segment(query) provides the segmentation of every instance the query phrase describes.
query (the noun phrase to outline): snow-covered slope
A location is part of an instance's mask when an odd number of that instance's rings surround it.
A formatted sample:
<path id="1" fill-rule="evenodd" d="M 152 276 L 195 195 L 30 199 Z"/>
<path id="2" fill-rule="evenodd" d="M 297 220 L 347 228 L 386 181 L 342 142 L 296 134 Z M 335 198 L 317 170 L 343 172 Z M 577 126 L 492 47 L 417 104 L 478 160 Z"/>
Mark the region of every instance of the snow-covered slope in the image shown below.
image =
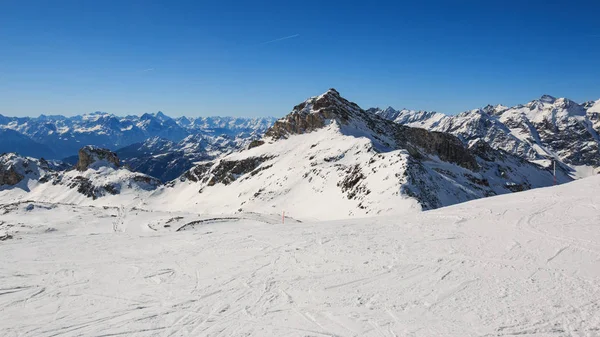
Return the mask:
<path id="1" fill-rule="evenodd" d="M 548 167 L 555 158 L 574 177 L 588 176 L 597 173 L 600 166 L 600 116 L 600 100 L 580 105 L 568 99 L 544 95 L 539 99 L 511 108 L 499 105 L 468 111 L 455 116 L 447 116 L 440 113 L 404 110 L 396 111 L 392 108 L 382 109 L 370 109 L 369 111 L 385 118 L 407 126 L 420 127 L 433 131 L 448 132 L 454 134 L 465 142 L 481 139 L 489 143 L 493 147 Z"/>
<path id="2" fill-rule="evenodd" d="M 505 152 L 494 150 L 482 142 L 471 142 L 467 148 L 453 135 L 402 126 L 373 115 L 341 97 L 337 91 L 332 89 L 322 95 L 311 98 L 295 107 L 289 115 L 275 122 L 262 139 L 251 144 L 249 149 L 200 164 L 179 179 L 159 189 L 147 200 L 142 201 L 143 207 L 166 210 L 175 209 L 211 213 L 254 212 L 266 214 L 285 212 L 296 219 L 329 219 L 380 214 L 403 213 L 408 210 L 431 209 L 479 198 L 552 185 L 553 179 L 549 171 Z M 571 180 L 559 170 L 558 183 Z"/>
<path id="3" fill-rule="evenodd" d="M 277 223 L 267 219 L 244 220 L 195 216 L 198 224 L 189 231 L 161 234 L 165 226 L 194 219 L 191 213 L 150 212 L 134 208 L 109 208 L 33 203 L 12 204 L 0 207 L 0 231 L 6 231 L 0 242 L 0 327 L 3 336 L 325 336 L 412 336 L 416 337 L 483 336 L 600 336 L 600 210 L 600 177 L 591 177 L 565 185 L 483 199 L 432 211 L 396 216 L 313 223 Z"/>
<path id="4" fill-rule="evenodd" d="M 0 115 L 0 135 L 10 129 L 11 138 L 5 137 L 0 138 L 0 147 L 5 152 L 16 152 L 25 156 L 38 156 L 51 159 L 62 159 L 76 154 L 79 148 L 84 145 L 93 145 L 113 150 L 133 144 L 143 142 L 150 138 L 157 137 L 178 142 L 191 135 L 203 135 L 209 137 L 217 137 L 221 135 L 226 135 L 230 137 L 249 137 L 261 134 L 272 124 L 274 118 L 240 118 L 230 117 L 172 118 L 161 112 L 139 116 L 130 116 L 122 117 L 100 112 L 90 114 L 80 115 L 71 117 L 42 115 L 36 118 L 24 117 L 7 117 Z M 39 155 L 41 149 L 36 147 L 36 143 L 48 150 Z"/>

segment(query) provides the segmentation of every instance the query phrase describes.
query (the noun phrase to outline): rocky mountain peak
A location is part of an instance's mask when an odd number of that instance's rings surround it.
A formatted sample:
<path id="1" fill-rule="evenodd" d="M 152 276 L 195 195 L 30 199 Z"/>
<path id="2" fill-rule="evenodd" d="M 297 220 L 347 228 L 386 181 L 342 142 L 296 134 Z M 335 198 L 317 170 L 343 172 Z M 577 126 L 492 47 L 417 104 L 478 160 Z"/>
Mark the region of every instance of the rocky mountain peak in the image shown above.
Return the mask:
<path id="1" fill-rule="evenodd" d="M 494 106 L 487 104 L 489 105 L 487 105 L 481 109 L 481 111 L 487 114 L 493 115 L 495 110 Z"/>
<path id="2" fill-rule="evenodd" d="M 539 100 L 540 101 L 544 103 L 554 104 L 554 103 L 556 100 L 556 98 L 550 95 L 544 94 L 544 96 L 543 94 Z"/>
<path id="3" fill-rule="evenodd" d="M 15 166 L 20 164 L 22 167 L 25 162 L 19 157 L 13 153 L 6 153 L 1 155 L 0 156 L 0 186 L 5 185 L 14 185 L 20 182 L 24 177 Z"/>
<path id="4" fill-rule="evenodd" d="M 144 121 L 151 120 L 155 119 L 156 117 L 149 113 L 144 113 L 141 117 L 140 115 L 140 120 Z"/>
<path id="5" fill-rule="evenodd" d="M 109 166 L 117 169 L 120 165 L 120 161 L 117 155 L 113 152 L 107 149 L 103 149 L 95 146 L 88 145 L 80 149 L 78 153 L 79 158 L 75 168 L 79 171 L 85 171 L 89 168 L 96 168 L 105 166 Z"/>
<path id="6" fill-rule="evenodd" d="M 161 121 L 165 121 L 173 119 L 172 118 L 168 116 L 161 111 L 158 111 L 154 116 Z"/>
<path id="7" fill-rule="evenodd" d="M 291 134 L 301 134 L 313 131 L 323 127 L 333 120 L 343 124 L 347 124 L 351 117 L 365 112 L 356 104 L 341 97 L 338 91 L 334 89 L 330 89 L 326 92 L 318 96 L 312 97 L 300 104 L 296 105 L 288 115 L 276 121 L 272 127 L 267 130 L 265 136 L 274 139 L 286 138 Z"/>

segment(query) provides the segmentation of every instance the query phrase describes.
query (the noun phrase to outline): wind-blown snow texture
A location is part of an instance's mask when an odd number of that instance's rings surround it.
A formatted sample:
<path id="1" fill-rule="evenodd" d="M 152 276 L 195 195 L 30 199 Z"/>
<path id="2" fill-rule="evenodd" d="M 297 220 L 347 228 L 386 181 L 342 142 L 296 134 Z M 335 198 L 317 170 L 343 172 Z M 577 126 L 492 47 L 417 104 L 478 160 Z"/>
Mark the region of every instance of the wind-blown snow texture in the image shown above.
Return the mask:
<path id="1" fill-rule="evenodd" d="M 390 107 L 384 110 L 373 108 L 367 111 L 403 125 L 423 128 L 434 131 L 448 132 L 457 136 L 465 142 L 477 139 L 485 140 L 493 147 L 545 166 L 550 166 L 552 160 L 557 160 L 560 165 L 570 170 L 573 177 L 583 177 L 593 175 L 599 172 L 600 162 L 600 100 L 587 102 L 581 105 L 565 98 L 555 98 L 545 94 L 539 99 L 510 108 L 502 105 L 490 106 L 465 112 L 455 116 L 449 116 L 434 112 L 403 110 L 397 111 Z"/>
<path id="2" fill-rule="evenodd" d="M 250 214 L 208 219 L 191 213 L 168 213 L 125 207 L 80 207 L 71 205 L 24 202 L 0 207 L 0 230 L 6 233 L 0 243 L 0 328 L 4 336 L 413 336 L 600 336 L 600 193 L 600 177 L 591 177 L 560 186 L 483 199 L 433 211 L 407 214 L 401 217 L 385 217 L 327 222 L 296 223 L 288 219 L 285 225 L 274 219 Z M 173 231 L 186 225 L 189 230 Z"/>

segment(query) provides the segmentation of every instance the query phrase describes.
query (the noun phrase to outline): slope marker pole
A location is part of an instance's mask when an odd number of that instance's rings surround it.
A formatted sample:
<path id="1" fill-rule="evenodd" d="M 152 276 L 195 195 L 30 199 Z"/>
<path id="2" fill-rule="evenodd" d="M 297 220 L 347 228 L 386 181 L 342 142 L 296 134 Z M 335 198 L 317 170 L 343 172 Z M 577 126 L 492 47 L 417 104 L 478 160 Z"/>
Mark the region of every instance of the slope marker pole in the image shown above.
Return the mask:
<path id="1" fill-rule="evenodd" d="M 282 211 L 282 224 L 286 223 L 285 222 L 285 211 Z"/>
<path id="2" fill-rule="evenodd" d="M 556 160 L 553 160 L 553 173 L 554 181 L 554 185 L 557 185 L 556 172 Z"/>

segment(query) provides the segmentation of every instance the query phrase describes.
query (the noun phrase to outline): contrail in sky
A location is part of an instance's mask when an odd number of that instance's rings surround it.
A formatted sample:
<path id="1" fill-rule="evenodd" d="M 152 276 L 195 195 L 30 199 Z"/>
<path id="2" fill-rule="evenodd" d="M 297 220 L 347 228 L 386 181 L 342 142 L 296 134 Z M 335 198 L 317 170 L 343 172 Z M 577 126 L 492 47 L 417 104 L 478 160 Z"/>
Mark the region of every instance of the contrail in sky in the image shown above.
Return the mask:
<path id="1" fill-rule="evenodd" d="M 285 40 L 293 38 L 300 36 L 300 34 L 294 34 L 289 36 L 283 37 L 268 41 L 261 43 L 258 45 L 263 45 L 268 44 Z"/>
<path id="2" fill-rule="evenodd" d="M 154 68 L 150 68 L 143 70 L 143 72 L 155 71 L 154 70 Z"/>

